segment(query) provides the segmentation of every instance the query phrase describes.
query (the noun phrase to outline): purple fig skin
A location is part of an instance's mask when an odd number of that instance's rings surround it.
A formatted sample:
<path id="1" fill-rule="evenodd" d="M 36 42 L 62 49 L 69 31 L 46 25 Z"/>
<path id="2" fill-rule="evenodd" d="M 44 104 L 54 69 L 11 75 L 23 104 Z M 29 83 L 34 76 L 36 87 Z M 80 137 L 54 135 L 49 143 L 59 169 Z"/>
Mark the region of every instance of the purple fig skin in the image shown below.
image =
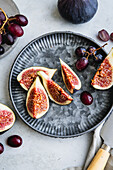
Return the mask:
<path id="1" fill-rule="evenodd" d="M 58 0 L 58 9 L 61 16 L 68 21 L 72 22 L 74 24 L 79 24 L 87 22 L 92 19 L 96 12 L 98 8 L 98 4 L 97 0 L 91 0 L 89 3 L 89 0 Z"/>

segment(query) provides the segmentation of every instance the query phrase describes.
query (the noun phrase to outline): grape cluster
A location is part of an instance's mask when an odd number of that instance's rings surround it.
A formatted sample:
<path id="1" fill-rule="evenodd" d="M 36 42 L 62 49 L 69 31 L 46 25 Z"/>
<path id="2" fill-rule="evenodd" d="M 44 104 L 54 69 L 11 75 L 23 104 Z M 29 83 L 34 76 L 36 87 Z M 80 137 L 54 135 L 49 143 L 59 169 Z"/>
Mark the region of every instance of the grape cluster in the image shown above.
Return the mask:
<path id="1" fill-rule="evenodd" d="M 97 55 L 97 51 L 106 45 L 107 45 L 107 43 L 105 44 L 101 47 L 96 49 L 94 46 L 89 46 L 87 49 L 81 46 L 76 48 L 75 53 L 77 55 L 78 59 L 75 64 L 77 70 L 80 71 L 84 70 L 88 65 L 89 64 L 89 60 L 88 60 L 90 56 L 93 57 L 96 62 L 102 62 L 103 58 L 104 59 L 103 55 L 99 53 Z M 80 96 L 80 98 L 83 104 L 86 105 L 91 105 L 93 101 L 93 96 L 87 91 L 83 91 Z"/>
<path id="2" fill-rule="evenodd" d="M 6 13 L 3 11 L 4 10 L 0 8 L 0 55 L 2 55 L 5 51 L 2 45 L 2 44 L 13 45 L 17 37 L 21 37 L 24 33 L 23 29 L 22 27 L 26 26 L 28 24 L 28 20 L 25 16 L 20 14 L 13 16 L 8 17 Z"/>
<path id="3" fill-rule="evenodd" d="M 102 54 L 98 53 L 100 54 L 97 54 L 97 51 L 106 45 L 108 44 L 104 44 L 103 46 L 97 49 L 93 46 L 89 46 L 86 50 L 84 47 L 77 47 L 75 51 L 75 53 L 79 58 L 76 63 L 77 64 L 75 64 L 78 71 L 82 71 L 83 70 L 87 67 L 89 62 L 88 59 L 90 56 L 93 56 L 95 61 L 97 62 L 101 62 L 104 58 Z"/>

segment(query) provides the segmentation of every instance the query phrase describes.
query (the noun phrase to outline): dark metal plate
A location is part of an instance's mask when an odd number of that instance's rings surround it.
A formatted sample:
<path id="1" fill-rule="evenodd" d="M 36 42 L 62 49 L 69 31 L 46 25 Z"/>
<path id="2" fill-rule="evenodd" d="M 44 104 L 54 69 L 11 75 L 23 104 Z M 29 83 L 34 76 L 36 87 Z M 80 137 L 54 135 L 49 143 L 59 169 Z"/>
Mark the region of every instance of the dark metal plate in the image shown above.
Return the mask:
<path id="1" fill-rule="evenodd" d="M 26 123 L 32 128 L 37 131 L 44 134 L 51 136 L 58 137 L 72 137 L 80 135 L 93 130 L 109 115 L 112 106 L 113 96 L 112 87 L 111 89 L 102 91 L 94 89 L 91 85 L 91 81 L 99 65 L 94 62 L 92 58 L 89 59 L 89 64 L 87 68 L 82 72 L 78 72 L 75 67 L 75 63 L 78 57 L 75 54 L 75 50 L 78 46 L 82 46 L 87 47 L 91 45 L 97 47 L 98 49 L 99 45 L 90 39 L 82 35 L 69 32 L 55 32 L 47 34 L 35 39 L 28 44 L 19 54 L 14 62 L 10 73 L 9 82 L 9 91 L 12 103 L 18 114 L 22 119 Z M 62 106 L 58 105 L 51 101 L 50 100 L 50 104 L 49 111 L 43 117 L 39 119 L 35 119 L 31 118 L 27 112 L 25 102 L 26 104 L 26 98 L 27 92 L 21 87 L 17 81 L 17 75 L 24 69 L 28 67 L 35 66 L 41 66 L 51 68 L 57 68 L 58 70 L 53 77 L 53 80 L 59 84 L 67 93 L 69 93 L 66 88 L 62 79 L 61 72 L 61 68 L 59 60 L 59 57 L 65 62 L 77 73 L 81 80 L 82 84 L 82 88 L 78 91 L 72 95 L 73 99 L 74 99 L 72 103 L 66 106 Z M 89 106 L 82 104 L 80 97 L 81 92 L 86 90 L 91 93 L 94 99 L 93 104 Z M 107 53 L 103 50 L 98 51 L 105 57 Z"/>

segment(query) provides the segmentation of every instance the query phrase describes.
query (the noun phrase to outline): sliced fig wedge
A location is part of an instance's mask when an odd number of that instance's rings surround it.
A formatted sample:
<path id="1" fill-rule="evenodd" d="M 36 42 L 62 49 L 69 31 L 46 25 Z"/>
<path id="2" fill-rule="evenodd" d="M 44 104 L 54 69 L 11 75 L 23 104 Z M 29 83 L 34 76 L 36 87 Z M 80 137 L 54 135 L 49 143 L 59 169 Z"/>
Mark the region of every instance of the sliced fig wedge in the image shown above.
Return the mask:
<path id="1" fill-rule="evenodd" d="M 61 67 L 61 69 L 63 80 L 67 88 L 70 93 L 73 93 L 74 89 L 79 90 L 81 87 L 81 82 L 79 78 L 75 72 L 63 61 L 60 59 Z"/>
<path id="2" fill-rule="evenodd" d="M 11 128 L 14 124 L 15 120 L 15 115 L 13 111 L 8 107 L 5 105 L 0 103 L 0 133 L 2 133 L 6 131 Z"/>
<path id="3" fill-rule="evenodd" d="M 107 56 L 103 61 L 100 66 L 92 80 L 92 83 L 91 83 L 94 88 L 102 90 L 109 89 L 113 84 L 113 47 Z"/>
<path id="4" fill-rule="evenodd" d="M 36 66 L 38 67 L 30 67 L 26 69 L 25 68 L 22 72 L 21 71 L 17 77 L 18 82 L 19 82 L 22 87 L 23 88 L 28 91 L 34 81 L 37 76 L 37 71 L 43 71 L 51 78 L 52 78 L 57 69 L 51 69 L 44 67 L 40 67 Z"/>
<path id="5" fill-rule="evenodd" d="M 39 76 L 37 76 L 34 82 L 30 88 L 27 94 L 26 103 L 27 110 L 30 116 L 36 119 L 41 117 L 48 111 L 49 107 L 49 100 L 46 92 L 40 81 L 40 80 Z"/>
<path id="6" fill-rule="evenodd" d="M 42 78 L 43 84 L 51 100 L 58 104 L 62 105 L 66 105 L 72 102 L 72 100 L 73 100 L 71 96 L 70 96 L 56 83 L 48 76 L 44 72 L 40 71 L 36 73 Z"/>

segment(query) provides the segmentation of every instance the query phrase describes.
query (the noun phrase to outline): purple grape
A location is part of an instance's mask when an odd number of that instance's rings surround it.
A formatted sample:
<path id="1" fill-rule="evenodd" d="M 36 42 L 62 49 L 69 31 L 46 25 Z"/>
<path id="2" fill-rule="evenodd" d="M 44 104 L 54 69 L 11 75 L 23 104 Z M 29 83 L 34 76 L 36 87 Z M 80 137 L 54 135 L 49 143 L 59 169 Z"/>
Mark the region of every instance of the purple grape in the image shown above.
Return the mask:
<path id="1" fill-rule="evenodd" d="M 3 23 L 0 19 L 0 28 L 3 24 Z"/>
<path id="2" fill-rule="evenodd" d="M 2 35 L 0 33 L 0 46 L 2 43 Z"/>
<path id="3" fill-rule="evenodd" d="M 4 151 L 4 147 L 2 143 L 0 143 L 0 153 L 1 155 Z"/>
<path id="4" fill-rule="evenodd" d="M 93 53 L 94 49 L 95 51 L 96 49 L 96 48 L 92 46 L 89 46 L 87 49 L 87 50 L 89 53 Z M 95 54 L 98 52 L 96 51 L 94 53 Z M 93 56 L 93 55 L 94 54 L 90 55 Z"/>
<path id="5" fill-rule="evenodd" d="M 16 23 L 21 26 L 26 26 L 28 24 L 28 20 L 24 15 L 18 14 L 17 16 L 16 14 L 14 18 L 16 18 Z"/>
<path id="6" fill-rule="evenodd" d="M 0 47 L 0 55 L 2 55 L 5 51 L 3 47 L 1 45 Z"/>
<path id="7" fill-rule="evenodd" d="M 5 16 L 1 10 L 0 13 L 0 19 L 1 21 L 5 21 L 6 20 Z"/>
<path id="8" fill-rule="evenodd" d="M 103 29 L 99 31 L 98 34 L 99 39 L 105 42 L 109 40 L 110 38 L 109 33 L 105 30 Z"/>
<path id="9" fill-rule="evenodd" d="M 9 33 L 5 34 L 4 38 L 4 42 L 8 45 L 13 45 L 14 44 L 14 40 L 13 36 Z"/>
<path id="10" fill-rule="evenodd" d="M 76 47 L 75 54 L 79 57 L 84 57 L 85 55 L 85 51 L 87 50 L 83 47 L 78 47 L 77 49 Z"/>
<path id="11" fill-rule="evenodd" d="M 8 30 L 12 35 L 17 37 L 21 37 L 24 33 L 23 29 L 21 28 L 22 27 L 14 23 L 12 23 L 8 26 Z"/>
<path id="12" fill-rule="evenodd" d="M 78 59 L 76 63 L 76 67 L 78 71 L 81 71 L 85 69 L 88 65 L 88 59 L 84 57 L 83 57 L 79 59 Z"/>
<path id="13" fill-rule="evenodd" d="M 93 101 L 93 97 L 92 96 L 89 92 L 85 91 L 83 92 L 82 92 L 80 97 L 83 104 L 87 105 L 91 105 Z"/>
<path id="14" fill-rule="evenodd" d="M 95 61 L 99 62 L 103 61 L 104 58 L 102 54 L 97 54 L 95 58 L 94 57 Z"/>
<path id="15" fill-rule="evenodd" d="M 113 33 L 111 33 L 110 36 L 110 40 L 112 40 L 113 42 Z"/>
<path id="16" fill-rule="evenodd" d="M 17 135 L 13 135 L 13 136 L 8 137 L 7 142 L 9 146 L 14 147 L 20 147 L 22 144 L 22 138 L 21 137 Z"/>

